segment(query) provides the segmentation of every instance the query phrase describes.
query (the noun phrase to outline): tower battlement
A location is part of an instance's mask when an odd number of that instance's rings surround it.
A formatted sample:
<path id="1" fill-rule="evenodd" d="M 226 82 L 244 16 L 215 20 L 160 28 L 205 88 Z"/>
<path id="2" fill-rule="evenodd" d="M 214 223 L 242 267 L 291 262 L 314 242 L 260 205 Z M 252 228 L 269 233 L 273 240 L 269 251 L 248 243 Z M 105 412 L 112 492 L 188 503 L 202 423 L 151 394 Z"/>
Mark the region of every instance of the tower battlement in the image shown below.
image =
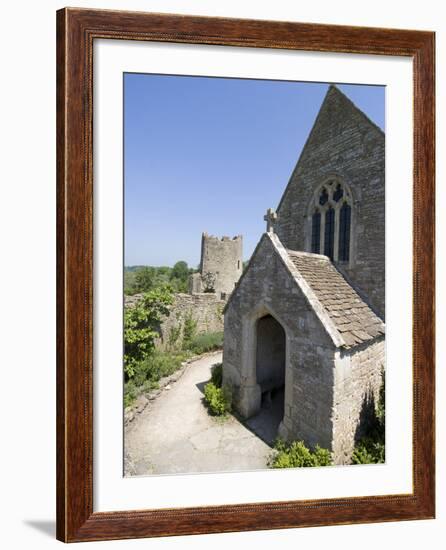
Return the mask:
<path id="1" fill-rule="evenodd" d="M 242 235 L 237 235 L 233 237 L 225 236 L 220 237 L 212 235 L 210 235 L 206 232 L 202 232 L 202 239 L 206 239 L 208 241 L 228 242 L 241 241 L 242 241 Z"/>

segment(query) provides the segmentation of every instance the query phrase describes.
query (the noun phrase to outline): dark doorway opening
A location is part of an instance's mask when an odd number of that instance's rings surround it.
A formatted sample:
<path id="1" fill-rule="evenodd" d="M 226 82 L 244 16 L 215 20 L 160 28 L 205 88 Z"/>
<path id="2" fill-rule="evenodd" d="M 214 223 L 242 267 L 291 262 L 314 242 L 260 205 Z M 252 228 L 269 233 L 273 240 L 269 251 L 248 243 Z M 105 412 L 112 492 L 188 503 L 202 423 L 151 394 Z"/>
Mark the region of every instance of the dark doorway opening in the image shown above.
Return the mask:
<path id="1" fill-rule="evenodd" d="M 250 420 L 251 427 L 268 443 L 272 444 L 276 438 L 279 425 L 284 415 L 284 398 L 286 355 L 286 337 L 284 329 L 278 321 L 271 315 L 267 315 L 257 320 L 256 333 L 256 377 L 262 393 L 261 409 L 257 415 Z"/>

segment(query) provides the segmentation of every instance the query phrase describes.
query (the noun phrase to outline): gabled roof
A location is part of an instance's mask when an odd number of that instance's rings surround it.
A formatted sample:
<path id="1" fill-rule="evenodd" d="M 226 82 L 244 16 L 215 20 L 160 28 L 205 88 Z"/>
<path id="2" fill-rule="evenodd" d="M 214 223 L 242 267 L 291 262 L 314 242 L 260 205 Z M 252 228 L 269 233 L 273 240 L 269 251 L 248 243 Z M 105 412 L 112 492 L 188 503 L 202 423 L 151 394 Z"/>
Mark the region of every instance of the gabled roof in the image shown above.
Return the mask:
<path id="1" fill-rule="evenodd" d="M 343 347 L 351 347 L 373 339 L 385 333 L 385 327 L 383 322 L 360 297 L 326 256 L 305 253 L 288 250 L 287 253 L 293 264 L 306 281 L 329 316 L 345 343 Z"/>
<path id="2" fill-rule="evenodd" d="M 254 257 L 262 242 L 266 240 L 271 244 L 289 273 L 306 298 L 336 347 L 349 349 L 374 339 L 385 334 L 385 324 L 362 299 L 336 268 L 327 256 L 285 249 L 277 235 L 272 233 L 264 233 L 252 257 Z M 230 297 L 225 309 L 227 309 L 233 297 L 237 292 L 244 276 L 249 269 L 249 265 Z"/>

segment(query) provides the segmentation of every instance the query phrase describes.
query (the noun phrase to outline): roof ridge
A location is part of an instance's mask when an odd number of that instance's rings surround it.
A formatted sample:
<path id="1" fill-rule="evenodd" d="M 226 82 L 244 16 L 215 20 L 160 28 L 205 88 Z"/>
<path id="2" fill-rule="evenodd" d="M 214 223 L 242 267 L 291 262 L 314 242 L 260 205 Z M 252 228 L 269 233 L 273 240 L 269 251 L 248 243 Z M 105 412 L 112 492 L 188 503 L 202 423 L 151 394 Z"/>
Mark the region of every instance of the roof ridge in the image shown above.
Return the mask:
<path id="1" fill-rule="evenodd" d="M 325 100 L 332 90 L 336 92 L 346 100 L 356 111 L 360 113 L 365 120 L 377 130 L 383 136 L 385 136 L 385 131 L 366 114 L 350 97 L 335 84 L 330 84 L 329 88 L 326 95 L 324 99 Z"/>
<path id="2" fill-rule="evenodd" d="M 288 273 L 292 278 L 296 286 L 302 293 L 330 339 L 336 348 L 354 348 L 358 345 L 375 340 L 385 334 L 385 324 L 337 268 L 335 264 L 326 256 L 302 251 L 287 250 L 276 234 L 267 232 L 262 235 L 250 260 L 250 265 L 261 245 L 266 241 L 270 244 Z M 244 271 L 236 286 L 230 296 L 224 308 L 225 312 L 239 288 L 242 281 L 249 270 L 250 266 Z"/>
<path id="3" fill-rule="evenodd" d="M 290 259 L 288 252 L 285 248 L 276 234 L 272 233 L 266 233 L 286 268 L 290 273 L 304 295 L 307 299 L 336 347 L 343 347 L 347 345 L 341 334 L 330 317 L 326 309 L 320 301 L 314 291 L 297 268 Z"/>

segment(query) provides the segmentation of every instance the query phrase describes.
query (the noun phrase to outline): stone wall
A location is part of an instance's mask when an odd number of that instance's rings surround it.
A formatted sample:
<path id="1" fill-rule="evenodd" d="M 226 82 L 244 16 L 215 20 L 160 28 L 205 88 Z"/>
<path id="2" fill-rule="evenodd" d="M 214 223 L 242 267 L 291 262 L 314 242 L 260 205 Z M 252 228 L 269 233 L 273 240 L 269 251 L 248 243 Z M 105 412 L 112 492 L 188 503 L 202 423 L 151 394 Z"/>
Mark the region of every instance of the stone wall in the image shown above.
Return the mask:
<path id="1" fill-rule="evenodd" d="M 191 318 L 196 321 L 197 325 L 196 332 L 199 334 L 210 332 L 223 332 L 223 310 L 225 302 L 218 299 L 218 295 L 206 293 L 207 294 L 179 294 L 175 295 L 175 303 L 171 306 L 169 315 L 163 322 L 161 326 L 161 347 L 169 346 L 175 338 L 175 331 L 178 331 L 178 338 L 181 342 L 185 320 Z"/>
<path id="2" fill-rule="evenodd" d="M 351 247 L 350 262 L 338 266 L 358 292 L 384 320 L 385 312 L 385 138 L 383 133 L 337 89 L 333 87 L 329 91 L 302 153 L 278 207 L 278 218 L 274 229 L 285 247 L 294 250 L 309 251 L 311 224 L 308 208 L 316 189 L 328 179 L 333 178 L 347 185 L 352 194 Z"/>
<path id="3" fill-rule="evenodd" d="M 285 331 L 285 380 L 284 415 L 277 434 L 287 441 L 302 440 L 310 447 L 319 445 L 332 451 L 335 464 L 349 463 L 355 442 L 363 434 L 378 399 L 384 361 L 384 335 L 351 348 L 340 348 L 329 335 L 326 327 L 316 313 L 317 306 L 296 282 L 274 245 L 274 240 L 264 234 L 245 272 L 225 309 L 225 330 L 223 360 L 223 382 L 233 387 L 234 407 L 244 417 L 248 418 L 260 411 L 265 358 L 272 361 L 278 356 L 274 353 L 266 354 L 258 361 L 256 351 L 267 346 L 278 347 L 280 343 L 275 332 L 262 331 L 262 320 L 269 316 L 273 317 Z M 263 342 L 259 349 L 258 338 L 262 338 Z M 276 367 L 280 369 L 280 361 L 276 359 Z"/>
<path id="4" fill-rule="evenodd" d="M 180 293 L 175 295 L 174 301 L 170 308 L 170 313 L 162 322 L 160 328 L 160 337 L 156 345 L 162 350 L 170 346 L 180 345 L 182 341 L 184 325 L 186 318 L 193 318 L 197 323 L 197 334 L 212 332 L 223 332 L 223 310 L 225 302 L 219 299 L 217 295 L 208 293 L 204 294 L 195 294 L 193 295 Z M 143 295 L 136 295 L 132 296 L 125 296 L 125 307 L 131 307 L 141 299 Z"/>
<path id="5" fill-rule="evenodd" d="M 385 345 L 384 336 L 368 345 L 355 348 L 351 351 L 340 351 L 336 353 L 335 366 L 333 417 L 334 431 L 335 435 L 333 448 L 336 464 L 349 463 L 355 444 L 364 434 L 372 418 L 379 399 L 379 392 L 383 381 L 382 377 L 385 363 Z"/>
<path id="6" fill-rule="evenodd" d="M 235 407 L 242 416 L 248 417 L 258 412 L 261 402 L 261 391 L 256 370 L 256 356 L 257 320 L 271 314 L 281 325 L 286 333 L 285 409 L 279 433 L 285 439 L 303 439 L 312 445 L 318 443 L 331 449 L 332 439 L 332 423 L 334 346 L 306 298 L 299 289 L 274 250 L 269 239 L 263 238 L 255 254 L 251 259 L 250 266 L 243 276 L 225 311 L 225 331 L 223 361 L 223 381 L 233 386 Z"/>

